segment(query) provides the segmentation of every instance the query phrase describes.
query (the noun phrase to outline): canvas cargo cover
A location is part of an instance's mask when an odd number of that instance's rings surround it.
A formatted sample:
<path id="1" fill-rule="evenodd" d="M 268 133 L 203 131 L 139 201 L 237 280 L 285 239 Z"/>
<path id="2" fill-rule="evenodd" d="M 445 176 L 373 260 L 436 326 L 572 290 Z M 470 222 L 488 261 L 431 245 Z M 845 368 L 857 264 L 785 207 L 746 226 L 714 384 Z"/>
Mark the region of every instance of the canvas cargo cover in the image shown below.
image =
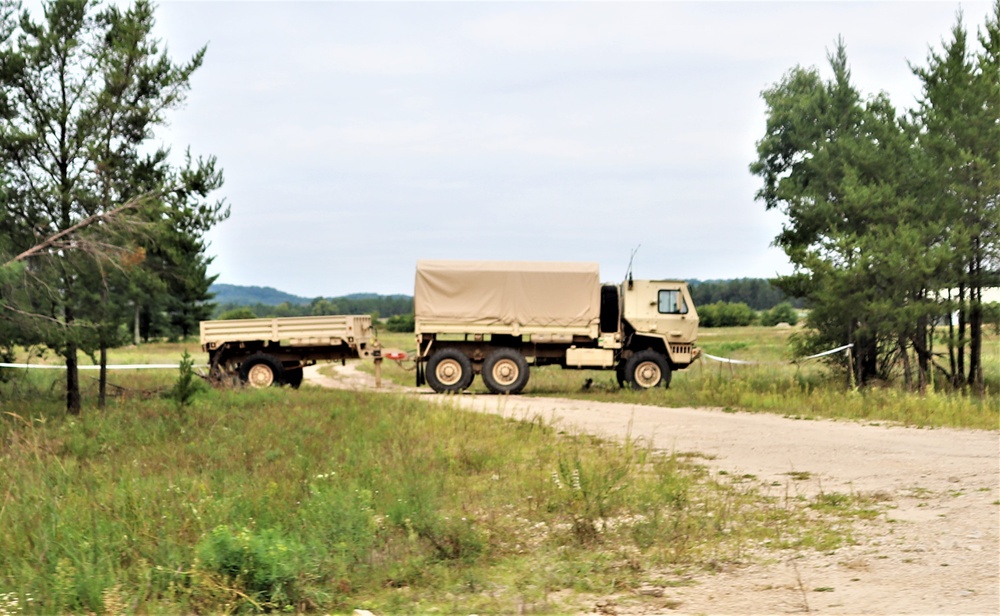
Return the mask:
<path id="1" fill-rule="evenodd" d="M 466 261 L 420 260 L 417 264 L 414 298 L 415 316 L 418 321 L 440 323 L 491 326 L 587 327 L 599 319 L 600 305 L 600 288 L 599 265 L 594 263 Z"/>

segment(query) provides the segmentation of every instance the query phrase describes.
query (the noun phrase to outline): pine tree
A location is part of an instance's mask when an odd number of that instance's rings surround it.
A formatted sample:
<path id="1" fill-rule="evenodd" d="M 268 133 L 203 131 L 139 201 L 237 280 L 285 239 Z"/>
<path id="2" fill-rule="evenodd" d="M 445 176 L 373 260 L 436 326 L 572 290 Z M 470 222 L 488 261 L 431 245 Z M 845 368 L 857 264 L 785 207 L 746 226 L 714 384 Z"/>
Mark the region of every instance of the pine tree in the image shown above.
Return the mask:
<path id="1" fill-rule="evenodd" d="M 923 93 L 913 117 L 920 128 L 918 143 L 928 181 L 921 198 L 934 206 L 930 216 L 939 224 L 951 253 L 947 269 L 937 282 L 939 294 L 945 296 L 945 308 L 957 312 L 959 322 L 949 327 L 949 374 L 954 384 L 982 387 L 983 288 L 998 284 L 998 255 L 1000 215 L 997 204 L 1000 194 L 1000 75 L 997 62 L 997 23 L 1000 7 L 1000 1 L 979 39 L 984 49 L 977 55 L 970 47 L 968 34 L 960 17 L 940 52 L 930 51 L 926 68 L 913 68 L 923 85 Z"/>
<path id="2" fill-rule="evenodd" d="M 921 240 L 923 230 L 920 226 L 900 227 L 914 203 L 905 196 L 909 180 L 905 172 L 909 142 L 892 106 L 884 95 L 864 101 L 852 83 L 843 41 L 829 57 L 832 79 L 824 82 L 816 70 L 793 69 L 783 81 L 763 93 L 768 106 L 767 134 L 758 144 L 759 157 L 750 170 L 763 178 L 764 186 L 757 196 L 768 209 L 778 208 L 788 216 L 788 222 L 774 242 L 787 253 L 796 270 L 792 275 L 776 279 L 777 286 L 793 297 L 803 298 L 811 310 L 807 321 L 811 328 L 802 348 L 804 352 L 853 342 L 857 382 L 886 377 L 900 340 L 898 319 L 893 315 L 893 308 L 909 302 L 910 281 L 903 280 L 900 270 L 887 265 L 900 250 Z"/>
<path id="3" fill-rule="evenodd" d="M 70 229 L 81 221 L 144 197 L 142 205 L 113 227 L 94 224 L 31 258 L 18 278 L 8 283 L 3 294 L 26 336 L 36 337 L 64 357 L 66 364 L 66 409 L 79 414 L 81 407 L 77 352 L 99 352 L 103 365 L 108 347 L 119 342 L 119 326 L 126 313 L 120 292 L 142 277 L 144 246 L 161 231 L 165 220 L 196 220 L 185 228 L 193 234 L 189 244 L 194 252 L 205 247 L 196 241 L 202 231 L 228 214 L 222 203 L 206 204 L 203 197 L 222 183 L 213 160 L 190 162 L 187 169 L 172 170 L 165 150 L 142 154 L 166 114 L 185 99 L 191 75 L 202 64 L 204 48 L 185 63 L 175 65 L 152 37 L 153 5 L 140 0 L 124 11 L 113 5 L 102 8 L 85 0 L 51 0 L 44 2 L 42 20 L 36 21 L 28 11 L 0 11 L 0 174 L 1 234 L 13 238 L 7 249 L 13 253 Z"/>
<path id="4" fill-rule="evenodd" d="M 999 3 L 980 35 L 981 53 L 972 53 L 960 18 L 942 52 L 930 54 L 927 68 L 913 68 L 924 84 L 924 96 L 907 121 L 897 117 L 885 94 L 863 99 L 851 84 L 842 42 L 829 59 L 834 78 L 824 83 L 815 70 L 794 69 L 778 84 L 762 93 L 768 106 L 767 130 L 750 170 L 764 181 L 757 198 L 786 214 L 789 220 L 774 242 L 788 254 L 796 272 L 775 282 L 784 292 L 807 301 L 810 331 L 803 349 L 853 342 L 857 382 L 889 377 L 901 363 L 906 382 L 913 381 L 912 353 L 917 354 L 916 377 L 920 387 L 929 381 L 931 370 L 945 373 L 956 386 L 982 386 L 983 287 L 998 284 L 998 202 L 1000 198 L 1000 64 Z M 959 323 L 949 328 L 949 366 L 939 365 L 934 348 L 936 321 L 957 309 Z"/>

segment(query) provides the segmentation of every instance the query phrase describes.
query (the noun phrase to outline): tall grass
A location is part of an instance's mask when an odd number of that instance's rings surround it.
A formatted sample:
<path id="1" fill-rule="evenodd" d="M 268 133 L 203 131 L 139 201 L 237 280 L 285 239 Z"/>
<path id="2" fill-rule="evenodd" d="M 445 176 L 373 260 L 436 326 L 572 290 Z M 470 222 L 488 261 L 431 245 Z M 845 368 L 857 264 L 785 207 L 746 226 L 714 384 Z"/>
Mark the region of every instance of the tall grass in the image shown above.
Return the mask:
<path id="1" fill-rule="evenodd" d="M 513 421 L 392 395 L 317 390 L 210 391 L 197 396 L 183 408 L 163 396 L 117 398 L 104 412 L 87 408 L 80 417 L 65 417 L 59 395 L 35 383 L 19 388 L 5 384 L 0 421 L 0 596 L 5 613 L 160 613 L 290 611 L 342 612 L 361 607 L 385 612 L 542 613 L 580 609 L 570 592 L 610 594 L 650 583 L 669 586 L 672 573 L 746 560 L 765 550 L 833 548 L 851 540 L 848 520 L 856 518 L 864 495 L 848 495 L 820 513 L 813 501 L 763 493 L 746 483 L 732 483 L 682 459 L 657 454 L 636 439 L 620 445 L 574 434 L 561 434 L 537 418 Z M 130 391 L 148 390 L 157 377 L 140 374 L 118 377 Z"/>

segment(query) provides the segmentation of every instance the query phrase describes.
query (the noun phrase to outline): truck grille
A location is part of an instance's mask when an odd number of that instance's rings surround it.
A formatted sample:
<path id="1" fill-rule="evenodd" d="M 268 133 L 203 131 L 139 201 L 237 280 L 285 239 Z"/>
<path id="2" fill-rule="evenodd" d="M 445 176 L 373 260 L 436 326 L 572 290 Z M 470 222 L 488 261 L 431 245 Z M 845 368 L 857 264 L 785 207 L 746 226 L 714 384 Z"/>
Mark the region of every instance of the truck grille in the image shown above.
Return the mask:
<path id="1" fill-rule="evenodd" d="M 670 343 L 671 354 L 691 354 L 693 349 L 693 344 L 682 344 Z"/>

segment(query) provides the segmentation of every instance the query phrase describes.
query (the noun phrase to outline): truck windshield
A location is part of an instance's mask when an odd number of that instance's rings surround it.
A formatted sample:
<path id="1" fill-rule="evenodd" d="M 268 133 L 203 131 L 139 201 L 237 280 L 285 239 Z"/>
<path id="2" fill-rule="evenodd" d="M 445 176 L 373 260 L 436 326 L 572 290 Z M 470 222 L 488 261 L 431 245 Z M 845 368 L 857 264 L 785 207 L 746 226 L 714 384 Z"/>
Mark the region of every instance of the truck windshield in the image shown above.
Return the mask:
<path id="1" fill-rule="evenodd" d="M 679 290 L 659 290 L 658 312 L 662 314 L 687 314 L 688 310 L 684 299 Z"/>

